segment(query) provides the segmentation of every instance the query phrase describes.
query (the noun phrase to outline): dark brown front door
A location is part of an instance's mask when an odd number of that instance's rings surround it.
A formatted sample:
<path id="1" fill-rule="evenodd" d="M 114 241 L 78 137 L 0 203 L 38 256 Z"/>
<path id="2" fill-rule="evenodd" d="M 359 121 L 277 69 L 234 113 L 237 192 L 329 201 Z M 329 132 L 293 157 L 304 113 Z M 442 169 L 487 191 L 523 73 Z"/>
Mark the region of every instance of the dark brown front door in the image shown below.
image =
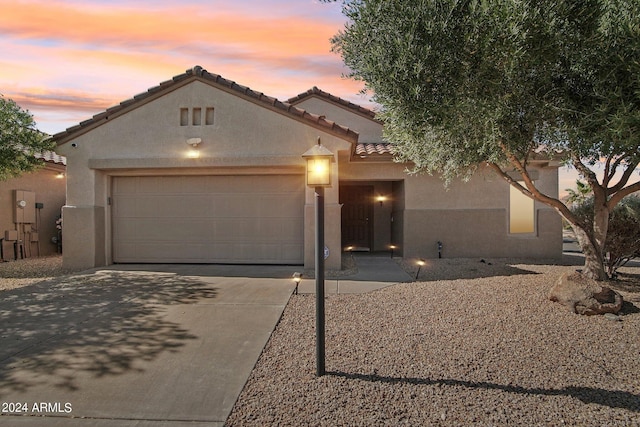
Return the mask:
<path id="1" fill-rule="evenodd" d="M 371 250 L 371 228 L 373 216 L 373 197 L 374 187 L 361 185 L 346 185 L 340 187 L 340 203 L 343 204 L 342 211 L 342 244 L 343 248 L 352 247 L 356 250 Z"/>

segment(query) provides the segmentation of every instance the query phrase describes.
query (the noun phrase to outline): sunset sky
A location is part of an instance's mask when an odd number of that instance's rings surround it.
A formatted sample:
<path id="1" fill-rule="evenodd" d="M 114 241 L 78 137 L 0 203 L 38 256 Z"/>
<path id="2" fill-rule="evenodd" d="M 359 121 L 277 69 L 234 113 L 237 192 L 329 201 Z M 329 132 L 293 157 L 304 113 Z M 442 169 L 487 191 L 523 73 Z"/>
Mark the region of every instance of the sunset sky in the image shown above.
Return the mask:
<path id="1" fill-rule="evenodd" d="M 364 106 L 372 107 L 367 97 L 359 94 L 362 84 L 343 77 L 347 71 L 338 55 L 331 52 L 330 38 L 345 26 L 340 3 L 323 3 L 316 0 L 12 0 L 0 0 L 0 92 L 33 114 L 40 130 L 53 134 L 75 125 L 110 107 L 197 65 L 211 72 L 284 101 L 315 86 L 325 91 Z M 562 172 L 560 190 L 575 186 L 576 175 Z"/>
<path id="2" fill-rule="evenodd" d="M 338 3 L 322 3 L 316 0 L 80 0 L 0 0 L 0 92 L 33 114 L 40 130 L 52 134 L 74 125 L 109 107 L 146 90 L 196 65 L 265 94 L 285 100 L 315 86 L 356 103 L 367 104 L 367 99 L 357 93 L 363 85 L 342 77 L 346 71 L 339 56 L 330 52 L 330 37 L 343 27 L 345 21 Z"/>

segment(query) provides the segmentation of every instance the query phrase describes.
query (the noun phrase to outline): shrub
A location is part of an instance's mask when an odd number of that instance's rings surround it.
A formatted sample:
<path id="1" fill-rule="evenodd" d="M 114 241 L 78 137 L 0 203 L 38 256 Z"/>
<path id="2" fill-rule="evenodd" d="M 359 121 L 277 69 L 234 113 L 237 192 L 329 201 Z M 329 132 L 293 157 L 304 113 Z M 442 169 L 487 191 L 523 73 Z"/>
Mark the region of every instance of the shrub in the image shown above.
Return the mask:
<path id="1" fill-rule="evenodd" d="M 635 195 L 631 195 L 624 198 L 613 210 L 610 214 L 608 232 L 604 248 L 605 258 L 605 263 L 609 277 L 614 279 L 617 275 L 617 270 L 633 258 L 640 257 L 640 197 Z M 585 224 L 593 223 L 593 198 L 590 198 L 571 209 Z"/>

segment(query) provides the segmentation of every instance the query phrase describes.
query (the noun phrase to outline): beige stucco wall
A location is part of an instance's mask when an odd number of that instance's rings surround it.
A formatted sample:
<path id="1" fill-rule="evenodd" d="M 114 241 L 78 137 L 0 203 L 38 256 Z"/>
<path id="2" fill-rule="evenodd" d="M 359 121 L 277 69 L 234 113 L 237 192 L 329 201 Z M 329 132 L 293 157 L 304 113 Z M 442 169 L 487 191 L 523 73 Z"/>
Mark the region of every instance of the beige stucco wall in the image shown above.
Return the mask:
<path id="1" fill-rule="evenodd" d="M 67 206 L 63 209 L 64 221 L 75 224 L 74 229 L 82 232 L 64 234 L 65 257 L 63 262 L 70 267 L 92 267 L 111 264 L 111 249 L 109 193 L 111 177 L 115 175 L 167 174 L 276 173 L 284 169 L 304 174 L 304 163 L 300 155 L 315 144 L 318 136 L 326 147 L 335 153 L 348 150 L 351 144 L 337 136 L 294 119 L 282 112 L 274 111 L 197 79 L 157 98 L 149 97 L 144 104 L 91 130 L 59 146 L 59 152 L 67 156 L 68 172 Z M 180 126 L 180 108 L 216 108 L 214 125 Z M 338 193 L 337 186 L 326 191 L 327 224 L 340 224 L 339 211 L 332 213 L 330 206 L 338 206 Z M 190 138 L 201 138 L 199 159 L 187 158 L 188 145 L 185 141 Z M 313 258 L 313 227 L 306 227 L 305 232 L 305 260 Z M 307 189 L 305 213 L 313 204 L 313 189 Z M 339 268 L 340 258 L 327 260 L 327 268 Z M 338 165 L 336 161 L 333 172 L 337 183 Z M 329 243 L 337 239 L 333 235 L 326 237 Z M 339 253 L 339 244 L 331 251 Z"/>
<path id="2" fill-rule="evenodd" d="M 561 255 L 562 240 L 560 216 L 546 206 L 536 203 L 537 227 L 534 235 L 518 236 L 508 234 L 509 186 L 488 170 L 482 169 L 468 182 L 456 181 L 447 189 L 437 177 L 407 174 L 404 165 L 389 162 L 351 161 L 349 154 L 352 147 L 347 140 L 239 95 L 194 78 L 135 104 L 136 108 L 117 116 L 61 145 L 58 151 L 67 157 L 67 204 L 63 210 L 66 230 L 74 230 L 64 233 L 64 260 L 66 267 L 85 268 L 106 265 L 112 263 L 110 189 L 113 176 L 220 174 L 304 174 L 304 164 L 300 155 L 314 145 L 318 136 L 326 147 L 337 155 L 333 166 L 333 186 L 325 191 L 325 240 L 330 253 L 326 263 L 327 269 L 340 269 L 341 256 L 341 207 L 339 203 L 339 183 L 371 183 L 377 192 L 391 197 L 382 205 L 374 204 L 374 250 L 387 250 L 390 242 L 398 245 L 397 253 L 409 257 L 437 257 L 437 241 L 444 242 L 443 255 L 449 257 L 472 256 L 527 256 L 552 257 Z M 297 105 L 360 132 L 359 142 L 377 142 L 382 140 L 382 128 L 379 123 L 322 99 L 311 97 Z M 305 196 L 304 262 L 307 269 L 314 266 L 314 191 L 308 187 Z M 215 109 L 214 124 L 207 124 L 180 126 L 181 109 L 186 108 L 191 113 L 193 107 Z M 549 194 L 557 194 L 557 168 L 539 168 L 534 174 L 541 189 Z M 188 138 L 202 138 L 197 159 L 187 157 Z"/>
<path id="3" fill-rule="evenodd" d="M 443 256 L 456 257 L 484 256 L 489 257 L 525 256 L 550 258 L 560 256 L 562 249 L 561 221 L 559 215 L 547 206 L 535 201 L 536 219 L 536 232 L 531 235 L 510 235 L 508 231 L 509 211 L 509 185 L 489 170 L 481 168 L 469 182 L 454 181 L 447 188 L 438 177 L 406 174 L 406 165 L 380 162 L 369 162 L 376 156 L 370 156 L 368 161 L 354 161 L 345 154 L 340 157 L 340 181 L 344 184 L 359 184 L 366 183 L 374 186 L 374 193 L 392 197 L 381 205 L 374 201 L 373 250 L 377 251 L 388 250 L 390 243 L 397 246 L 396 252 L 406 257 L 438 257 L 437 241 L 443 241 Z M 376 142 L 383 141 L 381 124 L 341 105 L 329 101 L 317 95 L 313 95 L 296 104 L 360 132 L 359 142 Z M 536 168 L 532 173 L 536 180 L 536 184 L 543 193 L 558 196 L 558 182 L 557 167 Z"/>
<path id="4" fill-rule="evenodd" d="M 43 208 L 36 213 L 38 222 L 37 226 L 40 255 L 45 256 L 57 253 L 57 244 L 53 243 L 51 238 L 59 236 L 55 224 L 61 213 L 61 209 L 65 202 L 65 179 L 57 176 L 65 170 L 63 165 L 48 165 L 35 172 L 24 174 L 19 177 L 0 182 L 0 237 L 4 237 L 5 230 L 16 230 L 14 219 L 15 204 L 14 199 L 14 190 L 21 190 L 35 192 L 35 203 L 43 203 Z M 13 259 L 14 253 L 13 244 L 9 242 L 3 242 L 4 260 Z M 31 243 L 26 253 L 31 256 L 38 256 L 38 247 L 37 243 Z M 36 229 L 36 224 L 32 224 L 28 229 Z"/>
<path id="5" fill-rule="evenodd" d="M 509 185 L 487 168 L 482 168 L 467 182 L 455 181 L 445 188 L 443 181 L 437 177 L 426 175 L 408 175 L 403 164 L 352 162 L 345 155 L 341 160 L 341 179 L 353 182 L 382 181 L 403 182 L 398 186 L 402 191 L 395 196 L 402 200 L 391 200 L 399 205 L 394 208 L 392 243 L 400 246 L 397 252 L 408 258 L 433 258 L 438 256 L 437 241 L 443 242 L 443 257 L 527 257 L 550 258 L 560 257 L 562 250 L 561 218 L 555 211 L 542 203 L 535 202 L 536 218 L 536 230 L 535 234 L 519 235 L 509 234 Z M 547 194 L 558 195 L 558 172 L 556 167 L 534 168 L 532 173 L 540 190 Z M 374 202 L 374 209 L 382 222 L 387 215 Z M 386 236 L 387 228 L 383 223 L 382 234 Z M 384 250 L 377 240 L 377 250 Z M 398 236 L 398 229 L 402 230 Z"/>

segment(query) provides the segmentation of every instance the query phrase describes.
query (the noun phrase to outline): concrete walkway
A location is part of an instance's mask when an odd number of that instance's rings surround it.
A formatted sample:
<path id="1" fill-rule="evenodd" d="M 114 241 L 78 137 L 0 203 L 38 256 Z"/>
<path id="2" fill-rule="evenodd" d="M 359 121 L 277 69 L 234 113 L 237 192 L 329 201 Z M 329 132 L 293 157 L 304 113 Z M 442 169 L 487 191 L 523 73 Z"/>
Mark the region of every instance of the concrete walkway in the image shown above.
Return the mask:
<path id="1" fill-rule="evenodd" d="M 384 288 L 394 284 L 413 281 L 411 276 L 407 273 L 387 254 L 353 253 L 354 260 L 357 267 L 355 274 L 347 275 L 338 279 L 325 279 L 325 294 L 346 294 L 365 293 Z M 302 294 L 311 294 L 315 293 L 315 278 L 307 278 L 303 277 L 298 288 L 298 292 Z"/>
<path id="2" fill-rule="evenodd" d="M 0 293 L 0 405 L 0 425 L 23 426 L 92 426 L 103 427 L 126 426 L 146 427 L 219 426 L 223 425 L 279 319 L 295 287 L 291 277 L 300 267 L 276 266 L 174 265 L 123 265 L 100 269 L 23 288 Z M 350 276 L 326 282 L 327 293 L 356 293 L 367 292 L 411 279 L 389 256 L 356 256 L 358 272 Z M 314 293 L 314 279 L 303 279 L 299 291 Z"/>
<path id="3" fill-rule="evenodd" d="M 23 426 L 222 426 L 281 315 L 295 285 L 287 278 L 242 277 L 242 271 L 235 267 L 236 277 L 209 276 L 212 266 L 130 266 L 129 271 L 107 270 L 78 275 L 54 283 L 42 284 L 0 293 L 0 403 L 8 402 L 0 419 L 0 425 Z M 285 271 L 261 266 L 259 275 L 290 276 L 290 268 Z"/>

